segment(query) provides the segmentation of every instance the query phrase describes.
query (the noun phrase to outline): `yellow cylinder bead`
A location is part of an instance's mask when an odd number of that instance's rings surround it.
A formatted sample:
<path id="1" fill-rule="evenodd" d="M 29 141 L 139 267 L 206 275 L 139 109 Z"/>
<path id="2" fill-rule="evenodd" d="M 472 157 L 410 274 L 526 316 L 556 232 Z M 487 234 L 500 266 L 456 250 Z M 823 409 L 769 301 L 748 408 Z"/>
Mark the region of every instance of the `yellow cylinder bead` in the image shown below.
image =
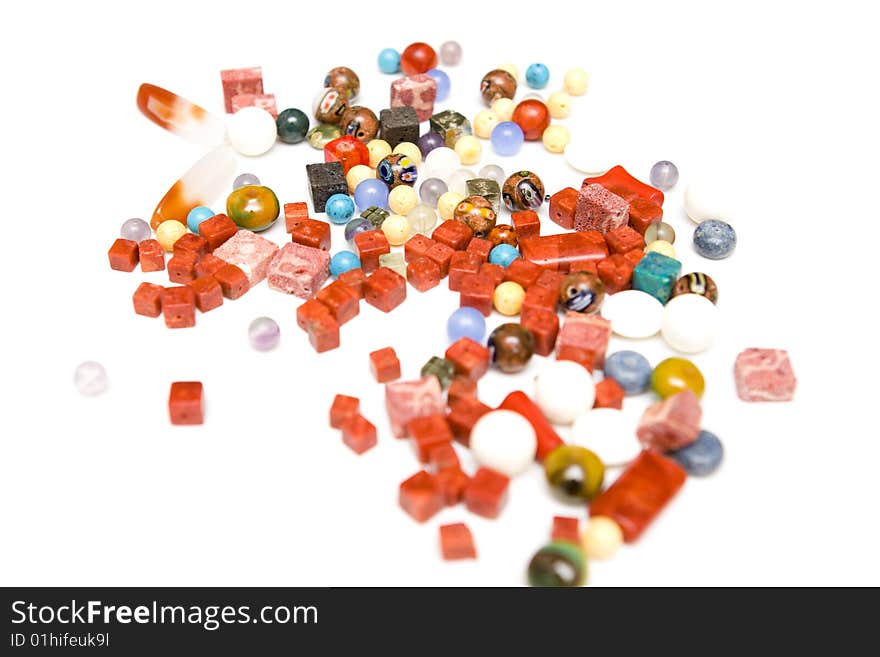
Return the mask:
<path id="1" fill-rule="evenodd" d="M 401 154 L 405 155 L 414 162 L 417 166 L 421 164 L 422 160 L 422 155 L 418 146 L 411 142 L 401 142 L 391 151 L 396 154 Z"/>
<path id="2" fill-rule="evenodd" d="M 614 555 L 623 543 L 623 532 L 618 523 L 606 516 L 594 516 L 589 519 L 588 525 L 582 534 L 582 546 L 588 559 L 600 560 L 609 558 Z"/>
<path id="3" fill-rule="evenodd" d="M 370 155 L 370 167 L 374 169 L 376 168 L 381 160 L 391 154 L 392 150 L 391 146 L 387 141 L 379 139 L 374 139 L 367 143 L 367 147 Z"/>
<path id="4" fill-rule="evenodd" d="M 388 199 L 388 206 L 392 213 L 405 216 L 419 204 L 419 198 L 414 188 L 407 185 L 399 185 L 390 191 Z"/>
<path id="5" fill-rule="evenodd" d="M 466 135 L 459 138 L 455 143 L 454 150 L 459 156 L 462 165 L 466 166 L 475 164 L 479 162 L 482 154 L 482 145 L 478 138 L 472 135 Z"/>
<path id="6" fill-rule="evenodd" d="M 560 153 L 564 152 L 565 148 L 570 142 L 570 134 L 568 128 L 562 125 L 550 125 L 545 130 L 542 136 L 542 141 L 546 149 L 552 153 Z"/>
<path id="7" fill-rule="evenodd" d="M 438 200 L 437 209 L 441 219 L 445 221 L 453 218 L 454 210 L 463 199 L 465 197 L 461 194 L 453 191 L 448 191 L 440 196 Z"/>
<path id="8" fill-rule="evenodd" d="M 547 106 L 552 118 L 557 119 L 562 119 L 566 118 L 571 114 L 572 104 L 572 99 L 570 94 L 564 91 L 556 91 L 551 94 L 547 100 Z"/>
<path id="9" fill-rule="evenodd" d="M 588 88 L 589 78 L 587 72 L 580 68 L 570 69 L 565 75 L 564 80 L 564 87 L 566 92 L 573 96 L 580 96 L 585 94 Z"/>
<path id="10" fill-rule="evenodd" d="M 519 72 L 517 67 L 514 63 L 510 62 L 506 62 L 501 64 L 496 68 L 506 71 L 512 75 L 515 80 L 519 81 Z"/>
<path id="11" fill-rule="evenodd" d="M 645 253 L 655 252 L 671 258 L 675 258 L 675 250 L 673 244 L 664 240 L 655 240 L 646 246 L 644 250 Z"/>
<path id="12" fill-rule="evenodd" d="M 504 98 L 498 98 L 491 104 L 491 110 L 498 118 L 499 122 L 510 121 L 512 118 L 516 105 L 516 104 L 512 99 Z"/>
<path id="13" fill-rule="evenodd" d="M 166 220 L 160 224 L 156 229 L 156 238 L 165 251 L 171 253 L 173 250 L 174 243 L 187 232 L 187 227 L 179 221 L 175 220 Z"/>
<path id="14" fill-rule="evenodd" d="M 364 180 L 376 177 L 375 176 L 375 170 L 365 165 L 355 165 L 350 169 L 346 175 L 346 180 L 350 194 L 353 193 L 357 186 Z"/>
<path id="15" fill-rule="evenodd" d="M 506 281 L 496 287 L 493 296 L 493 306 L 502 314 L 508 316 L 518 315 L 521 311 L 526 292 L 521 285 L 513 281 Z"/>
<path id="16" fill-rule="evenodd" d="M 499 119 L 492 110 L 486 109 L 477 113 L 472 123 L 474 135 L 482 139 L 489 139 L 492 131 L 496 125 L 500 122 Z"/>
<path id="17" fill-rule="evenodd" d="M 399 246 L 404 244 L 412 233 L 406 217 L 398 214 L 390 214 L 383 222 L 381 228 L 386 238 L 391 246 Z"/>

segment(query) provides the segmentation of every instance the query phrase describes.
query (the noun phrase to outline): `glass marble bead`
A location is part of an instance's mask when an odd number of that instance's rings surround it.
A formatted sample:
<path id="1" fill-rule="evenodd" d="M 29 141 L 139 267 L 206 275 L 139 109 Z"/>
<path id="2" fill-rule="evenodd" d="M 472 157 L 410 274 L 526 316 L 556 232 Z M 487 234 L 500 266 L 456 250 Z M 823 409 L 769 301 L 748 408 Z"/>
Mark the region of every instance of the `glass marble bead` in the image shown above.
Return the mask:
<path id="1" fill-rule="evenodd" d="M 673 356 L 662 361 L 653 369 L 650 380 L 650 386 L 657 395 L 664 399 L 690 389 L 697 397 L 701 397 L 705 389 L 705 380 L 699 368 L 689 360 Z"/>
<path id="2" fill-rule="evenodd" d="M 679 173 L 677 167 L 671 162 L 663 160 L 658 162 L 653 165 L 650 171 L 650 181 L 651 185 L 665 192 L 673 188 L 676 184 L 679 177 Z"/>
<path id="3" fill-rule="evenodd" d="M 360 83 L 359 76 L 350 68 L 343 66 L 333 67 L 326 75 L 323 84 L 324 88 L 336 88 L 346 91 L 346 96 L 350 99 L 357 97 L 360 89 Z"/>
<path id="4" fill-rule="evenodd" d="M 99 363 L 92 361 L 85 361 L 75 368 L 73 380 L 75 386 L 80 395 L 92 397 L 97 396 L 103 393 L 107 390 L 109 383 L 105 368 Z"/>
<path id="5" fill-rule="evenodd" d="M 696 441 L 681 449 L 669 452 L 666 455 L 676 461 L 689 475 L 701 477 L 710 475 L 717 470 L 723 459 L 723 445 L 717 436 L 709 431 L 701 430 Z"/>
<path id="6" fill-rule="evenodd" d="M 493 295 L 493 305 L 500 314 L 507 316 L 513 316 L 517 315 L 521 312 L 523 303 L 525 296 L 525 291 L 521 285 L 513 281 L 504 281 L 495 288 Z"/>
<path id="7" fill-rule="evenodd" d="M 512 478 L 527 471 L 534 461 L 537 448 L 537 437 L 534 427 L 524 416 L 511 410 L 500 409 L 486 413 L 475 423 L 470 433 L 469 448 L 476 462 L 480 466 L 488 468 Z"/>
<path id="8" fill-rule="evenodd" d="M 342 129 L 337 125 L 333 125 L 322 123 L 311 128 L 306 135 L 306 140 L 310 146 L 317 150 L 321 150 L 330 142 L 342 136 Z"/>
<path id="9" fill-rule="evenodd" d="M 674 246 L 670 243 L 664 240 L 656 240 L 647 244 L 644 249 L 644 253 L 658 253 L 670 258 L 675 258 L 676 254 Z"/>
<path id="10" fill-rule="evenodd" d="M 515 260 L 520 257 L 520 254 L 516 247 L 509 244 L 500 244 L 492 248 L 489 254 L 489 262 L 492 264 L 496 264 L 506 268 Z"/>
<path id="11" fill-rule="evenodd" d="M 594 516 L 589 518 L 587 526 L 581 536 L 583 550 L 588 560 L 603 560 L 611 558 L 619 549 L 623 543 L 623 533 L 619 523 L 606 516 Z"/>
<path id="12" fill-rule="evenodd" d="M 401 153 L 392 153 L 384 158 L 378 163 L 377 170 L 377 177 L 384 182 L 390 188 L 394 188 L 401 185 L 407 185 L 412 186 L 416 183 L 418 176 L 417 164 L 407 156 Z"/>
<path id="13" fill-rule="evenodd" d="M 548 67 L 541 63 L 533 63 L 526 68 L 525 77 L 526 84 L 531 88 L 536 89 L 542 89 L 546 87 L 549 81 L 550 73 Z"/>
<path id="14" fill-rule="evenodd" d="M 559 301 L 567 310 L 588 314 L 597 312 L 603 303 L 605 296 L 605 284 L 599 276 L 587 271 L 575 271 L 567 275 L 560 284 L 559 291 Z"/>
<path id="15" fill-rule="evenodd" d="M 448 191 L 448 184 L 439 178 L 429 178 L 422 181 L 419 190 L 419 194 L 421 201 L 427 205 L 436 208 L 439 198 Z"/>
<path id="16" fill-rule="evenodd" d="M 463 195 L 453 191 L 448 191 L 440 196 L 437 205 L 437 209 L 441 220 L 445 221 L 453 218 L 455 210 L 458 206 L 460 202 L 464 199 Z"/>
<path id="17" fill-rule="evenodd" d="M 156 229 L 156 239 L 165 251 L 171 253 L 175 242 L 187 232 L 186 226 L 181 222 L 174 220 L 168 220 L 162 222 Z"/>
<path id="18" fill-rule="evenodd" d="M 407 274 L 407 264 L 402 253 L 395 252 L 382 254 L 378 258 L 379 267 L 384 267 L 393 270 L 406 280 Z"/>
<path id="19" fill-rule="evenodd" d="M 570 142 L 570 133 L 567 127 L 562 125 L 550 125 L 544 131 L 542 135 L 542 143 L 547 151 L 556 154 L 563 153 Z"/>
<path id="20" fill-rule="evenodd" d="M 498 98 L 491 104 L 490 109 L 498 118 L 499 122 L 510 121 L 512 118 L 516 105 L 515 101 L 509 98 Z"/>
<path id="21" fill-rule="evenodd" d="M 552 118 L 557 119 L 564 119 L 570 116 L 572 108 L 572 100 L 571 95 L 564 91 L 557 91 L 550 94 L 547 100 L 547 106 Z"/>
<path id="22" fill-rule="evenodd" d="M 264 230 L 273 225 L 280 213 L 280 205 L 277 197 L 272 190 L 264 186 L 246 186 L 234 191 L 227 197 L 226 206 L 226 215 L 241 228 L 257 232 Z"/>
<path id="23" fill-rule="evenodd" d="M 349 244 L 353 243 L 354 238 L 357 234 L 371 230 L 373 230 L 373 226 L 368 220 L 361 217 L 355 217 L 346 223 L 344 230 L 344 238 Z"/>
<path id="24" fill-rule="evenodd" d="M 390 145 L 387 141 L 380 139 L 373 139 L 366 144 L 370 157 L 370 161 L 369 166 L 375 169 L 378 165 L 380 161 L 392 153 L 392 149 Z"/>
<path id="25" fill-rule="evenodd" d="M 352 167 L 346 174 L 346 182 L 350 193 L 353 194 L 359 184 L 365 180 L 375 178 L 375 172 L 367 165 L 360 164 Z"/>
<path id="26" fill-rule="evenodd" d="M 463 135 L 455 142 L 454 149 L 460 159 L 462 165 L 470 165 L 478 163 L 482 154 L 482 145 L 479 139 L 472 135 Z"/>
<path id="27" fill-rule="evenodd" d="M 605 466 L 596 454 L 590 450 L 576 445 L 562 445 L 549 452 L 544 461 L 545 477 L 553 489 L 568 500 L 592 500 L 600 491 L 604 480 Z"/>
<path id="28" fill-rule="evenodd" d="M 476 178 L 476 174 L 473 170 L 464 168 L 454 171 L 447 179 L 448 190 L 456 192 L 463 195 L 467 195 L 467 181 Z"/>
<path id="29" fill-rule="evenodd" d="M 428 131 L 418 139 L 418 146 L 423 158 L 426 158 L 429 153 L 435 149 L 445 146 L 445 140 L 443 136 L 436 132 Z"/>
<path id="30" fill-rule="evenodd" d="M 435 376 L 444 390 L 450 385 L 455 375 L 455 367 L 453 363 L 445 358 L 433 356 L 428 361 L 420 370 L 420 376 Z"/>
<path id="31" fill-rule="evenodd" d="M 500 166 L 493 164 L 483 166 L 479 171 L 478 177 L 494 180 L 498 183 L 499 186 L 502 186 L 507 177 L 504 171 Z"/>
<path id="32" fill-rule="evenodd" d="M 566 541 L 555 541 L 541 549 L 535 554 L 528 565 L 527 574 L 529 585 L 533 587 L 575 587 L 583 585 L 586 580 L 586 562 L 580 548 Z"/>
<path id="33" fill-rule="evenodd" d="M 229 117 L 227 127 L 227 136 L 230 144 L 235 151 L 246 156 L 258 156 L 268 151 L 274 144 L 277 138 L 277 127 L 275 119 L 267 110 L 257 107 L 244 107 L 233 114 Z"/>
<path id="34" fill-rule="evenodd" d="M 378 69 L 385 74 L 397 74 L 400 70 L 400 53 L 396 50 L 392 48 L 386 48 L 381 50 L 377 58 Z"/>
<path id="35" fill-rule="evenodd" d="M 495 225 L 496 221 L 496 215 L 490 201 L 481 196 L 472 195 L 465 198 L 455 207 L 453 218 L 467 225 L 473 232 L 473 236 L 484 238 Z"/>
<path id="36" fill-rule="evenodd" d="M 215 215 L 215 213 L 209 208 L 205 206 L 196 206 L 189 211 L 186 222 L 189 229 L 191 232 L 198 234 L 198 227 L 201 222 Z"/>
<path id="37" fill-rule="evenodd" d="M 665 306 L 661 326 L 661 336 L 670 347 L 682 353 L 697 353 L 708 349 L 715 341 L 719 328 L 719 320 L 716 306 L 704 296 L 691 294 L 686 294 L 670 299 Z"/>
<path id="38" fill-rule="evenodd" d="M 675 231 L 669 224 L 659 221 L 650 223 L 646 230 L 644 236 L 646 245 L 658 240 L 662 240 L 674 245 L 675 240 Z"/>
<path id="39" fill-rule="evenodd" d="M 610 354 L 606 357 L 604 368 L 605 376 L 617 382 L 627 395 L 639 394 L 648 389 L 651 381 L 653 369 L 647 359 L 640 353 L 629 350 L 624 350 Z"/>
<path id="40" fill-rule="evenodd" d="M 401 185 L 391 190 L 388 199 L 388 205 L 391 212 L 397 214 L 405 216 L 417 206 L 419 202 L 419 198 L 417 193 L 414 188 L 406 185 Z"/>
<path id="41" fill-rule="evenodd" d="M 387 208 L 388 204 L 390 191 L 387 185 L 383 181 L 376 178 L 369 178 L 359 183 L 354 192 L 354 202 L 361 211 L 373 206 Z"/>
<path id="42" fill-rule="evenodd" d="M 245 186 L 255 185 L 259 186 L 261 184 L 259 178 L 255 175 L 251 173 L 242 173 L 233 180 L 233 191 Z"/>
<path id="43" fill-rule="evenodd" d="M 333 255 L 330 261 L 329 268 L 332 276 L 337 277 L 347 271 L 361 267 L 361 263 L 359 258 L 353 251 L 344 250 Z"/>
<path id="44" fill-rule="evenodd" d="M 393 148 L 392 154 L 403 154 L 412 160 L 417 166 L 421 164 L 422 160 L 422 154 L 418 146 L 411 142 L 401 142 Z"/>
<path id="45" fill-rule="evenodd" d="M 517 124 L 510 121 L 504 121 L 497 124 L 492 131 L 490 138 L 493 148 L 498 155 L 503 156 L 512 156 L 517 154 L 520 150 L 525 140 L 523 131 Z"/>
<path id="46" fill-rule="evenodd" d="M 578 363 L 571 361 L 550 361 L 536 378 L 534 400 L 551 423 L 566 425 L 572 424 L 576 418 L 592 408 L 595 397 L 595 384 L 589 371 Z"/>
<path id="47" fill-rule="evenodd" d="M 381 229 L 385 236 L 391 246 L 399 246 L 404 244 L 411 235 L 411 230 L 406 217 L 396 214 L 391 214 L 382 223 Z"/>
<path id="48" fill-rule="evenodd" d="M 461 167 L 461 162 L 458 154 L 452 149 L 445 146 L 441 146 L 434 149 L 427 154 L 423 162 L 423 169 L 422 174 L 428 177 L 436 177 L 447 181 L 451 174 Z"/>
<path id="49" fill-rule="evenodd" d="M 522 371 L 526 366 L 534 353 L 534 337 L 530 331 L 518 323 L 506 323 L 500 325 L 493 330 L 487 341 L 487 346 L 489 350 L 491 363 L 503 372 L 510 374 Z"/>
<path id="50" fill-rule="evenodd" d="M 436 209 L 424 204 L 419 204 L 406 215 L 407 221 L 413 234 L 417 234 L 429 235 L 438 222 L 438 215 Z"/>
<path id="51" fill-rule="evenodd" d="M 268 351 L 274 349 L 278 344 L 280 340 L 280 328 L 276 321 L 268 317 L 259 317 L 251 322 L 248 329 L 248 338 L 251 345 L 256 351 Z"/>
<path id="52" fill-rule="evenodd" d="M 678 280 L 673 288 L 672 298 L 684 294 L 696 294 L 701 295 L 709 299 L 713 304 L 717 304 L 718 298 L 718 290 L 717 286 L 712 278 L 706 274 L 699 272 L 685 274 Z"/>
<path id="53" fill-rule="evenodd" d="M 489 233 L 486 239 L 493 243 L 493 247 L 502 244 L 508 244 L 517 248 L 518 242 L 516 231 L 510 224 L 497 224 Z"/>
<path id="54" fill-rule="evenodd" d="M 309 130 L 310 121 L 307 115 L 297 108 L 288 108 L 279 113 L 276 120 L 276 130 L 278 139 L 284 143 L 291 144 L 301 143 L 306 137 Z"/>
<path id="55" fill-rule="evenodd" d="M 326 202 L 325 211 L 331 223 L 341 225 L 346 223 L 353 217 L 355 210 L 355 202 L 349 195 L 336 193 L 329 197 Z"/>
<path id="56" fill-rule="evenodd" d="M 150 238 L 151 234 L 151 229 L 149 223 L 142 219 L 138 218 L 131 218 L 122 223 L 120 230 L 120 238 L 136 242 L 140 242 Z"/>
<path id="57" fill-rule="evenodd" d="M 479 310 L 471 307 L 460 307 L 450 314 L 446 325 L 447 335 L 450 342 L 455 342 L 461 338 L 466 337 L 478 343 L 482 343 L 485 336 L 486 328 L 485 318 Z"/>
<path id="58" fill-rule="evenodd" d="M 728 258 L 735 249 L 737 240 L 734 228 L 724 221 L 714 219 L 707 219 L 698 225 L 694 232 L 693 241 L 695 249 L 702 256 L 713 260 Z"/>
<path id="59" fill-rule="evenodd" d="M 537 175 L 532 172 L 523 170 L 511 174 L 505 181 L 502 187 L 502 198 L 506 207 L 512 212 L 527 210 L 537 210 L 544 201 L 545 189 L 543 182 Z"/>
<path id="60" fill-rule="evenodd" d="M 564 80 L 564 88 L 566 92 L 573 96 L 580 96 L 586 93 L 588 86 L 589 78 L 587 72 L 580 68 L 574 68 L 565 73 Z"/>
<path id="61" fill-rule="evenodd" d="M 500 121 L 497 115 L 489 109 L 484 109 L 477 113 L 472 124 L 474 135 L 481 139 L 489 139 L 494 128 Z"/>
<path id="62" fill-rule="evenodd" d="M 443 71 L 435 68 L 427 71 L 427 75 L 431 77 L 435 80 L 437 86 L 436 97 L 436 102 L 442 102 L 448 99 L 451 91 L 451 81 L 448 75 Z"/>
<path id="63" fill-rule="evenodd" d="M 447 41 L 442 43 L 439 50 L 439 57 L 442 64 L 448 66 L 455 66 L 460 63 L 462 56 L 462 46 L 456 41 Z"/>

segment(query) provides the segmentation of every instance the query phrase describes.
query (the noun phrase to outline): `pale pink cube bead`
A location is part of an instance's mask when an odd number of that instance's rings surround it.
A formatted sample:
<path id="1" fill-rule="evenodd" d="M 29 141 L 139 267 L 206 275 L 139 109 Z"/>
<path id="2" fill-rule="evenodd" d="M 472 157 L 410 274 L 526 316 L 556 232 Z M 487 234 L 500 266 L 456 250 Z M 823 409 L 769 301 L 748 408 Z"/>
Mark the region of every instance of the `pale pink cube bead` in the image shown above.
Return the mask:
<path id="1" fill-rule="evenodd" d="M 241 229 L 213 252 L 214 256 L 230 264 L 237 265 L 247 276 L 251 288 L 266 278 L 270 262 L 278 251 L 278 246 L 273 242 L 245 229 Z"/>

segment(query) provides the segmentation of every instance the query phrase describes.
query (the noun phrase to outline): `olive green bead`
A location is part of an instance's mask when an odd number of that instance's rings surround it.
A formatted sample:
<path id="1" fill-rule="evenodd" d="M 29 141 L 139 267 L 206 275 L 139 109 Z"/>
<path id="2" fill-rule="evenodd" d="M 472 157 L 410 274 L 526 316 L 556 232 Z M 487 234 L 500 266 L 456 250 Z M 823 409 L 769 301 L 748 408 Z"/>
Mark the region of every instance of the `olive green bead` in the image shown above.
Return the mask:
<path id="1" fill-rule="evenodd" d="M 545 459 L 544 464 L 546 478 L 553 488 L 569 498 L 592 500 L 600 491 L 604 480 L 605 466 L 595 453 L 585 448 L 574 445 L 562 445 L 553 450 Z"/>
<path id="2" fill-rule="evenodd" d="M 581 550 L 576 545 L 563 541 L 554 541 L 538 551 L 531 560 L 528 567 L 528 581 L 530 586 L 537 587 L 573 587 L 582 585 L 586 582 L 587 568 L 586 560 Z"/>
<path id="3" fill-rule="evenodd" d="M 422 377 L 429 375 L 436 376 L 440 384 L 442 389 L 446 389 L 451 383 L 455 375 L 455 368 L 452 362 L 444 358 L 434 356 L 423 366 L 420 373 Z"/>
<path id="4" fill-rule="evenodd" d="M 695 364 L 685 358 L 672 357 L 661 362 L 653 370 L 650 383 L 652 389 L 662 398 L 667 398 L 685 390 L 692 390 L 699 398 L 703 394 L 705 387 L 704 377 Z"/>
<path id="5" fill-rule="evenodd" d="M 277 197 L 273 191 L 266 186 L 248 185 L 234 191 L 228 196 L 226 205 L 228 217 L 238 226 L 256 232 L 264 230 L 273 225 L 280 213 L 280 206 Z"/>

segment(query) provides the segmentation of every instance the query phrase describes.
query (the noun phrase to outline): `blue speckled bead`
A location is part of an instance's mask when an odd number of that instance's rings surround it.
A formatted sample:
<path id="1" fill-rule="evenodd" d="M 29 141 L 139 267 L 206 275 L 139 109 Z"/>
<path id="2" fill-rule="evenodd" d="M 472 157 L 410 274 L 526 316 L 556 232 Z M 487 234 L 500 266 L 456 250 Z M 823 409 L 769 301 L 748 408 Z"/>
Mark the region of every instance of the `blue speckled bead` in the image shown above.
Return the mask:
<path id="1" fill-rule="evenodd" d="M 735 248 L 737 240 L 734 228 L 725 222 L 714 219 L 709 219 L 699 224 L 694 232 L 693 240 L 696 251 L 704 257 L 711 259 L 722 259 L 731 255 Z"/>
<path id="2" fill-rule="evenodd" d="M 486 330 L 486 326 L 485 319 L 481 312 L 471 307 L 460 307 L 451 314 L 447 322 L 447 332 L 450 342 L 454 342 L 463 337 L 467 337 L 482 345 Z"/>
<path id="3" fill-rule="evenodd" d="M 723 445 L 716 435 L 708 431 L 702 430 L 699 434 L 696 441 L 683 448 L 666 454 L 680 464 L 690 476 L 706 476 L 712 474 L 720 465 L 723 459 Z"/>
<path id="4" fill-rule="evenodd" d="M 361 264 L 359 257 L 354 252 L 345 250 L 337 253 L 331 258 L 329 268 L 332 276 L 337 277 L 343 273 L 350 270 L 360 268 Z"/>
<path id="5" fill-rule="evenodd" d="M 351 197 L 346 194 L 333 194 L 326 202 L 325 211 L 331 222 L 335 224 L 346 224 L 352 217 L 355 210 L 355 204 Z"/>
<path id="6" fill-rule="evenodd" d="M 387 74 L 395 74 L 399 72 L 400 68 L 400 56 L 399 52 L 391 48 L 386 48 L 379 52 L 377 60 L 378 66 L 381 72 Z"/>
<path id="7" fill-rule="evenodd" d="M 447 100 L 450 94 L 451 88 L 451 81 L 448 75 L 444 71 L 437 69 L 431 69 L 426 74 L 435 79 L 437 86 L 436 101 L 441 102 Z"/>
<path id="8" fill-rule="evenodd" d="M 664 304 L 669 300 L 673 288 L 681 272 L 681 263 L 674 259 L 655 252 L 651 252 L 646 254 L 636 266 L 633 272 L 632 281 L 632 288 L 648 293 Z"/>
<path id="9" fill-rule="evenodd" d="M 605 360 L 604 371 L 606 377 L 613 379 L 618 383 L 627 395 L 632 395 L 644 392 L 649 387 L 653 369 L 648 360 L 642 355 L 632 350 L 624 350 L 608 355 Z"/>
<path id="10" fill-rule="evenodd" d="M 352 218 L 345 226 L 344 231 L 344 239 L 350 244 L 352 244 L 355 236 L 359 233 L 371 230 L 373 230 L 373 226 L 368 220 L 361 217 Z"/>
<path id="11" fill-rule="evenodd" d="M 209 208 L 205 206 L 196 206 L 189 211 L 186 222 L 189 229 L 191 232 L 198 234 L 198 227 L 201 222 L 215 215 L 215 213 Z"/>
<path id="12" fill-rule="evenodd" d="M 510 121 L 505 121 L 497 124 L 493 129 L 490 136 L 490 140 L 495 151 L 498 155 L 505 156 L 511 156 L 517 154 L 520 150 L 525 140 L 523 130 L 517 124 Z"/>
<path id="13" fill-rule="evenodd" d="M 491 249 L 489 256 L 489 262 L 493 264 L 497 264 L 506 268 L 516 259 L 520 257 L 519 251 L 514 246 L 507 244 L 500 244 Z"/>
<path id="14" fill-rule="evenodd" d="M 388 207 L 389 188 L 387 184 L 377 178 L 369 178 L 360 182 L 355 189 L 354 194 L 354 200 L 358 208 L 362 211 L 373 206 L 384 208 Z"/>
<path id="15" fill-rule="evenodd" d="M 542 89 L 546 87 L 549 81 L 550 73 L 548 67 L 541 63 L 532 63 L 527 69 L 525 73 L 525 79 L 528 86 L 534 89 Z"/>

